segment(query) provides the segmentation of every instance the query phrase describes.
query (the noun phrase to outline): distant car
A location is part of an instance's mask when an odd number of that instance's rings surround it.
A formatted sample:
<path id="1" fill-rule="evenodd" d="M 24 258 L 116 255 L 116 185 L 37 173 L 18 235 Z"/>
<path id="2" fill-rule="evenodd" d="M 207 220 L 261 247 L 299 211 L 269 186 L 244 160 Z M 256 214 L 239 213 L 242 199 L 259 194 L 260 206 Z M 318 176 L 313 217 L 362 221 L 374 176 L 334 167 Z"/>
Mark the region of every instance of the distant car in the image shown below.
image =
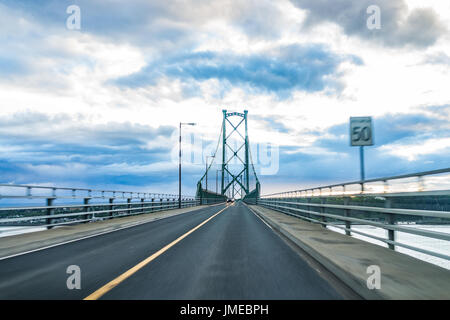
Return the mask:
<path id="1" fill-rule="evenodd" d="M 227 203 L 233 203 L 234 201 L 234 199 L 229 199 L 228 198 Z"/>

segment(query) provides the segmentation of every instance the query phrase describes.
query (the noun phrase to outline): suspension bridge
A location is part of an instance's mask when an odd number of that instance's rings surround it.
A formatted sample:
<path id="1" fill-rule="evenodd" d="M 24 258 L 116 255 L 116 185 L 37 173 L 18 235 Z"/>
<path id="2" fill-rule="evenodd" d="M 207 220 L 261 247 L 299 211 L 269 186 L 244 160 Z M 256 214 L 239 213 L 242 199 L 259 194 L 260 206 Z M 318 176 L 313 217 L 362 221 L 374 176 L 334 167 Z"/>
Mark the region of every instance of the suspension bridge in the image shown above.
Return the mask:
<path id="1" fill-rule="evenodd" d="M 450 168 L 368 180 L 349 182 L 263 195 L 250 149 L 248 114 L 223 110 L 223 119 L 216 148 L 198 181 L 195 195 L 138 192 L 49 186 L 0 184 L 0 201 L 6 203 L 0 210 L 0 223 L 2 230 L 12 228 L 12 232 L 0 238 L 0 299 L 337 299 L 450 299 L 449 247 L 450 235 L 447 231 L 450 220 L 450 190 L 441 187 L 450 175 Z M 23 206 L 7 206 L 10 200 L 21 202 Z M 29 205 L 26 201 L 42 201 L 41 205 Z M 418 242 L 417 237 L 427 240 L 428 245 Z"/>
<path id="2" fill-rule="evenodd" d="M 204 174 L 197 183 L 197 191 L 196 196 L 202 204 L 206 204 L 219 201 L 224 201 L 227 199 L 241 199 L 245 200 L 258 198 L 260 194 L 260 185 L 253 162 L 251 152 L 248 131 L 248 111 L 244 109 L 244 113 L 230 112 L 223 110 L 223 120 L 216 149 L 211 156 L 212 160 L 207 166 Z M 215 171 L 220 173 L 220 194 L 216 188 L 216 192 L 210 191 L 207 184 L 208 174 L 217 162 L 218 158 L 220 169 Z M 216 177 L 216 182 L 218 181 L 218 177 Z"/>

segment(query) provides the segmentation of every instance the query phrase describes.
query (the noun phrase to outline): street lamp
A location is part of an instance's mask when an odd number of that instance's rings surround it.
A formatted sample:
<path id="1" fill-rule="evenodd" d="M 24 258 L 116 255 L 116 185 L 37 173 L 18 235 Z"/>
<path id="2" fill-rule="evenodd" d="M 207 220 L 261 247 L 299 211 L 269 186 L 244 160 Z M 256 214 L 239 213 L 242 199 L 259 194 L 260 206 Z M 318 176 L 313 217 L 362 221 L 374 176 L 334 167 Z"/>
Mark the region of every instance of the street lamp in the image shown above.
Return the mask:
<path id="1" fill-rule="evenodd" d="M 179 127 L 179 197 L 178 201 L 179 205 L 179 208 L 181 208 L 181 129 L 182 125 L 196 126 L 196 123 L 184 123 L 180 122 Z"/>

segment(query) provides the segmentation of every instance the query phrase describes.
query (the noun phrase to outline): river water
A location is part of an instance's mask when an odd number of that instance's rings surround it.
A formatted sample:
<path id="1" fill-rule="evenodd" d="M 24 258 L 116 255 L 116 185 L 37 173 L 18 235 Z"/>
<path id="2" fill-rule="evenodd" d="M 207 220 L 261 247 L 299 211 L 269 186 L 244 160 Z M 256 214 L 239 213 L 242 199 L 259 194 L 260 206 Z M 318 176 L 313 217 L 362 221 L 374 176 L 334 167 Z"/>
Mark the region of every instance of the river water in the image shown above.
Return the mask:
<path id="1" fill-rule="evenodd" d="M 435 239 L 416 235 L 402 232 L 396 232 L 396 241 L 405 244 L 434 252 L 443 254 L 450 255 L 450 241 Z M 450 270 L 450 261 L 411 250 L 396 245 L 396 251 L 406 254 Z M 387 238 L 387 230 L 371 226 L 363 225 L 352 225 L 352 229 L 382 238 Z M 450 226 L 440 225 L 416 225 L 413 224 L 409 225 L 403 225 L 401 226 L 424 230 L 441 232 L 444 233 L 450 233 Z M 354 233 L 353 232 L 352 237 L 356 238 L 385 247 L 387 247 L 387 244 L 377 240 Z M 330 226 L 329 229 L 340 233 L 345 233 L 344 230 Z"/>

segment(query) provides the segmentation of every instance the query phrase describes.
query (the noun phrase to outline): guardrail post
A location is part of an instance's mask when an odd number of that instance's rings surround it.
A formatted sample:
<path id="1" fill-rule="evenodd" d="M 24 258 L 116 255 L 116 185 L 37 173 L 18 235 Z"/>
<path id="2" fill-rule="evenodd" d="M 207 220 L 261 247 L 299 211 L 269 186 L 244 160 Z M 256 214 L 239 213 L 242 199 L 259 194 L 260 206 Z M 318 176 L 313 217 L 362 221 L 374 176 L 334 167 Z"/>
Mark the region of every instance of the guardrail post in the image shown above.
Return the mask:
<path id="1" fill-rule="evenodd" d="M 163 209 L 163 200 L 164 199 L 160 198 L 160 207 L 158 211 L 164 210 Z"/>
<path id="2" fill-rule="evenodd" d="M 145 199 L 143 198 L 141 198 L 141 208 L 142 206 L 141 212 L 144 213 L 145 212 L 144 205 L 145 207 L 144 201 L 145 203 Z"/>
<path id="3" fill-rule="evenodd" d="M 150 210 L 152 214 L 154 211 L 154 200 L 156 199 L 152 198 L 151 201 L 151 210 Z"/>
<path id="4" fill-rule="evenodd" d="M 114 198 L 109 198 L 109 203 L 110 203 L 109 207 L 110 213 L 109 211 L 109 216 L 112 217 L 113 215 L 114 206 L 112 205 L 114 200 Z"/>
<path id="5" fill-rule="evenodd" d="M 294 198 L 293 201 L 293 206 L 295 209 L 299 209 L 301 208 L 299 204 L 300 203 L 300 199 L 298 198 Z M 297 211 L 294 211 L 294 214 L 299 215 L 297 214 L 301 214 Z"/>
<path id="6" fill-rule="evenodd" d="M 46 201 L 46 203 L 48 207 L 53 206 L 54 198 L 47 198 Z M 53 215 L 54 213 L 54 209 L 52 208 L 48 208 L 47 211 L 47 215 Z M 46 224 L 48 225 L 53 223 L 53 219 L 51 218 L 47 218 L 46 220 Z M 49 229 L 53 228 L 53 226 L 47 226 L 47 229 Z"/>
<path id="7" fill-rule="evenodd" d="M 419 175 L 421 176 L 418 176 L 418 191 L 421 192 L 425 190 L 425 185 L 424 181 L 423 176 Z"/>
<path id="8" fill-rule="evenodd" d="M 84 210 L 84 212 L 88 212 L 90 211 L 90 207 L 89 206 L 85 206 L 89 204 L 90 198 L 84 198 L 83 203 L 85 205 Z M 83 216 L 85 220 L 90 219 L 90 215 L 88 214 Z M 85 223 L 89 222 L 87 221 L 83 222 Z"/>
<path id="9" fill-rule="evenodd" d="M 297 209 L 299 208 L 297 204 L 298 203 L 298 199 L 296 198 L 291 198 L 291 205 L 293 209 Z M 290 211 L 294 214 L 298 214 L 298 211 L 292 210 Z"/>
<path id="10" fill-rule="evenodd" d="M 325 225 L 326 219 L 323 215 L 322 217 L 321 215 L 320 220 L 325 223 L 321 224 L 322 226 L 322 227 L 326 228 L 326 223 Z M 320 202 L 322 205 L 325 204 L 326 201 L 327 200 L 322 197 L 320 198 Z M 325 213 L 325 211 L 324 207 L 321 206 L 320 209 L 320 213 L 323 214 Z"/>
<path id="11" fill-rule="evenodd" d="M 311 203 L 311 198 L 307 198 L 307 202 L 308 204 Z M 311 206 L 308 205 L 307 207 L 307 211 L 311 211 Z M 311 213 L 307 213 L 306 216 L 310 218 L 312 218 L 311 215 Z"/>
<path id="12" fill-rule="evenodd" d="M 292 203 L 291 198 L 285 198 L 285 201 L 289 203 L 284 205 L 287 206 L 289 208 L 294 208 L 295 205 Z M 295 214 L 295 211 L 291 209 L 286 209 L 288 213 Z"/>
<path id="13" fill-rule="evenodd" d="M 347 206 L 348 206 L 350 201 L 349 197 L 344 197 L 344 205 Z M 349 221 L 345 221 L 345 225 L 346 229 L 351 229 L 351 222 Z M 344 209 L 345 211 L 345 217 L 350 217 L 350 209 Z M 348 236 L 351 236 L 351 231 L 349 230 L 345 230 L 345 234 Z"/>
<path id="14" fill-rule="evenodd" d="M 395 241 L 395 235 L 396 237 L 395 230 L 389 230 L 388 228 L 388 240 L 393 241 Z M 387 220 L 388 224 L 392 225 L 395 224 L 395 219 L 394 214 L 388 214 Z M 387 198 L 385 202 L 385 208 L 391 208 L 391 204 L 392 205 L 391 199 Z M 395 250 L 395 245 L 393 244 L 388 243 L 388 248 L 394 250 Z"/>
<path id="15" fill-rule="evenodd" d="M 131 198 L 127 198 L 127 209 L 128 209 L 127 211 L 128 215 L 131 215 Z"/>

